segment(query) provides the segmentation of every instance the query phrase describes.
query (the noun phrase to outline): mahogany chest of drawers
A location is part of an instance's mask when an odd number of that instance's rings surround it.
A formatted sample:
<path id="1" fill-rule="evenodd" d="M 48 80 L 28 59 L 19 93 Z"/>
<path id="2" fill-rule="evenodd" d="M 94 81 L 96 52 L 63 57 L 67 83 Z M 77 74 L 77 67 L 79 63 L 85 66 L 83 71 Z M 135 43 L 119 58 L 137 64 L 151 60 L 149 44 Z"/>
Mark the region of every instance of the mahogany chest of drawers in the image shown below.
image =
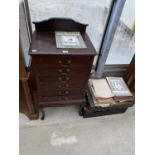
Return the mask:
<path id="1" fill-rule="evenodd" d="M 50 20 L 35 23 L 36 30 L 33 35 L 29 53 L 32 59 L 31 64 L 31 69 L 30 74 L 34 77 L 36 85 L 37 95 L 37 104 L 42 107 L 53 106 L 61 106 L 77 104 L 81 105 L 85 105 L 85 92 L 88 80 L 91 70 L 94 57 L 97 54 L 88 36 L 85 31 L 87 25 L 82 24 L 74 21 L 70 19 L 48 19 Z M 62 49 L 56 48 L 55 34 L 54 31 L 79 31 L 81 34 L 83 39 L 86 44 L 87 48 L 79 49 Z M 62 50 L 66 50 L 69 52 L 64 54 Z"/>

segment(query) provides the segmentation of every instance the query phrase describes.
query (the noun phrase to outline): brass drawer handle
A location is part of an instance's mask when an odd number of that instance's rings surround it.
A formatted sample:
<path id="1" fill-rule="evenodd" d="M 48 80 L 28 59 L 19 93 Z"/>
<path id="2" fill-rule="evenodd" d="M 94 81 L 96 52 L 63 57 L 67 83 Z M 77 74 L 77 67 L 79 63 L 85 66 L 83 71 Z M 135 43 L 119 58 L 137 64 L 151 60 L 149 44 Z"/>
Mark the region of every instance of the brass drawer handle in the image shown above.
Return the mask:
<path id="1" fill-rule="evenodd" d="M 61 77 L 57 78 L 61 81 L 62 81 L 62 78 Z"/>
<path id="2" fill-rule="evenodd" d="M 58 91 L 58 94 L 61 95 L 62 95 L 62 91 Z"/>
<path id="3" fill-rule="evenodd" d="M 62 60 L 58 60 L 58 63 L 61 64 L 62 64 Z"/>
<path id="4" fill-rule="evenodd" d="M 62 69 L 57 70 L 60 72 L 58 73 L 62 73 Z"/>
<path id="5" fill-rule="evenodd" d="M 68 77 L 66 77 L 63 81 L 67 80 L 67 81 L 71 79 Z M 60 80 L 58 81 L 62 81 L 62 77 L 57 78 Z"/>
<path id="6" fill-rule="evenodd" d="M 69 88 L 69 84 L 66 84 L 66 88 Z"/>
<path id="7" fill-rule="evenodd" d="M 58 91 L 58 94 L 61 95 L 65 94 L 69 94 L 69 91 L 63 91 L 65 92 L 61 91 Z"/>
<path id="8" fill-rule="evenodd" d="M 71 60 L 68 60 L 67 63 L 70 64 L 71 62 Z"/>
<path id="9" fill-rule="evenodd" d="M 58 72 L 64 74 L 65 75 L 71 72 L 71 70 L 70 69 L 62 70 L 63 69 L 58 69 Z"/>
<path id="10" fill-rule="evenodd" d="M 65 94 L 69 94 L 69 91 L 65 91 Z"/>
<path id="11" fill-rule="evenodd" d="M 62 85 L 58 85 L 59 88 L 62 88 Z"/>
<path id="12" fill-rule="evenodd" d="M 64 62 L 62 60 L 58 60 L 58 63 L 61 64 Z M 70 64 L 71 62 L 71 60 L 67 60 L 67 64 Z"/>
<path id="13" fill-rule="evenodd" d="M 66 80 L 69 80 L 71 78 L 67 77 L 66 76 Z"/>
<path id="14" fill-rule="evenodd" d="M 71 69 L 68 69 L 66 70 L 68 74 L 69 73 L 71 72 Z"/>
<path id="15" fill-rule="evenodd" d="M 69 94 L 69 91 L 61 92 L 63 91 L 58 91 L 59 96 L 60 95 Z"/>

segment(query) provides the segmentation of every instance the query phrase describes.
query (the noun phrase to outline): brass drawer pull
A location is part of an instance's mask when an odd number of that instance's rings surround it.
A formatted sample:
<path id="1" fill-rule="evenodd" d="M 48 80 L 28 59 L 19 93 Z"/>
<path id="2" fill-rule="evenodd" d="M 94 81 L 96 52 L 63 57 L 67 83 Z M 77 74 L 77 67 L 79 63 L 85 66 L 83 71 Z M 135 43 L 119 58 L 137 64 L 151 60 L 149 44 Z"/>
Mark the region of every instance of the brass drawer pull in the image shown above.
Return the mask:
<path id="1" fill-rule="evenodd" d="M 62 88 L 62 85 L 58 85 L 59 88 Z"/>
<path id="2" fill-rule="evenodd" d="M 62 95 L 62 91 L 58 91 L 58 94 L 61 95 Z"/>
<path id="3" fill-rule="evenodd" d="M 69 94 L 69 91 L 65 91 L 65 94 Z"/>
<path id="4" fill-rule="evenodd" d="M 58 73 L 62 73 L 62 69 L 57 70 L 60 72 Z"/>
<path id="5" fill-rule="evenodd" d="M 61 64 L 64 62 L 62 60 L 58 60 L 58 63 Z M 67 60 L 67 64 L 71 64 L 71 60 Z"/>
<path id="6" fill-rule="evenodd" d="M 66 84 L 66 88 L 69 88 L 69 84 Z"/>
<path id="7" fill-rule="evenodd" d="M 64 74 L 65 75 L 71 72 L 71 70 L 70 69 L 62 70 L 63 69 L 58 69 L 58 72 Z"/>
<path id="8" fill-rule="evenodd" d="M 69 80 L 71 78 L 67 77 L 66 76 L 66 80 Z"/>
<path id="9" fill-rule="evenodd" d="M 63 91 L 65 92 L 59 91 L 58 92 L 59 95 L 69 94 L 69 91 Z"/>
<path id="10" fill-rule="evenodd" d="M 62 64 L 62 60 L 58 60 L 58 63 L 61 64 Z"/>
<path id="11" fill-rule="evenodd" d="M 68 60 L 67 63 L 70 64 L 71 62 L 71 60 Z"/>
<path id="12" fill-rule="evenodd" d="M 67 81 L 71 79 L 68 77 L 64 78 L 64 80 L 62 78 L 62 77 L 57 78 L 60 80 L 58 81 L 66 81 L 67 79 Z"/>
<path id="13" fill-rule="evenodd" d="M 57 78 L 61 81 L 62 81 L 62 77 Z"/>
<path id="14" fill-rule="evenodd" d="M 61 95 L 65 94 L 69 94 L 69 91 L 58 91 L 58 94 Z"/>
<path id="15" fill-rule="evenodd" d="M 67 73 L 70 73 L 72 71 L 69 69 L 67 69 Z"/>

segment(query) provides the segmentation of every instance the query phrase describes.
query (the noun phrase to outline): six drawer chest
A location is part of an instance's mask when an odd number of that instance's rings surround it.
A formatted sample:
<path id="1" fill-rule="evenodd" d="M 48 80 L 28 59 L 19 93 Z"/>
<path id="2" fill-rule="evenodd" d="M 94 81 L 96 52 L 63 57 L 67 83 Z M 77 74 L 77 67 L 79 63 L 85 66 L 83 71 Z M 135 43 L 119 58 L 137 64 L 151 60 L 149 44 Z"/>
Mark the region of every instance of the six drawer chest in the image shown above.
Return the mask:
<path id="1" fill-rule="evenodd" d="M 97 54 L 86 32 L 87 24 L 82 24 L 71 19 L 57 18 L 51 18 L 51 19 L 39 22 L 34 22 L 35 26 L 35 31 L 33 34 L 31 43 L 29 53 L 31 57 L 30 76 L 35 84 L 36 90 L 36 107 L 39 108 L 57 106 L 75 105 L 73 104 L 80 105 L 82 108 L 85 104 L 85 92 L 90 74 L 93 62 L 94 56 Z M 79 32 L 81 35 L 85 44 L 86 44 L 86 48 L 57 48 L 56 44 L 55 31 L 64 32 L 62 31 L 69 32 Z M 33 88 L 32 89 L 32 93 L 34 93 Z"/>

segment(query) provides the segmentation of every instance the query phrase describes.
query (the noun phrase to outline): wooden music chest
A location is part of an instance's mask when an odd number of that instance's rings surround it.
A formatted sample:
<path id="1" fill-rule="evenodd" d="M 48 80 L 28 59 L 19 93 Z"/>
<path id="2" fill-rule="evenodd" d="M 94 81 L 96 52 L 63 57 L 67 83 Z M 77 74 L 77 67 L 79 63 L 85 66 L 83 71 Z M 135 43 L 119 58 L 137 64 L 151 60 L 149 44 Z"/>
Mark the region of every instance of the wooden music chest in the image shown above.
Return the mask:
<path id="1" fill-rule="evenodd" d="M 39 107 L 56 106 L 62 106 L 69 105 L 78 104 L 82 106 L 85 104 L 85 92 L 88 80 L 91 70 L 94 57 L 97 54 L 85 30 L 87 25 L 82 24 L 74 21 L 70 19 L 61 19 L 53 18 L 55 19 L 50 19 L 46 21 L 38 22 L 34 22 L 36 30 L 33 35 L 29 53 L 32 59 L 31 64 L 31 69 L 30 71 L 31 77 L 34 77 L 36 85 L 37 95 L 37 104 Z M 78 49 L 72 48 L 65 49 L 56 47 L 55 31 L 72 31 L 70 32 L 78 31 L 81 35 L 87 47 L 87 48 Z M 67 53 L 62 52 L 65 50 Z"/>

